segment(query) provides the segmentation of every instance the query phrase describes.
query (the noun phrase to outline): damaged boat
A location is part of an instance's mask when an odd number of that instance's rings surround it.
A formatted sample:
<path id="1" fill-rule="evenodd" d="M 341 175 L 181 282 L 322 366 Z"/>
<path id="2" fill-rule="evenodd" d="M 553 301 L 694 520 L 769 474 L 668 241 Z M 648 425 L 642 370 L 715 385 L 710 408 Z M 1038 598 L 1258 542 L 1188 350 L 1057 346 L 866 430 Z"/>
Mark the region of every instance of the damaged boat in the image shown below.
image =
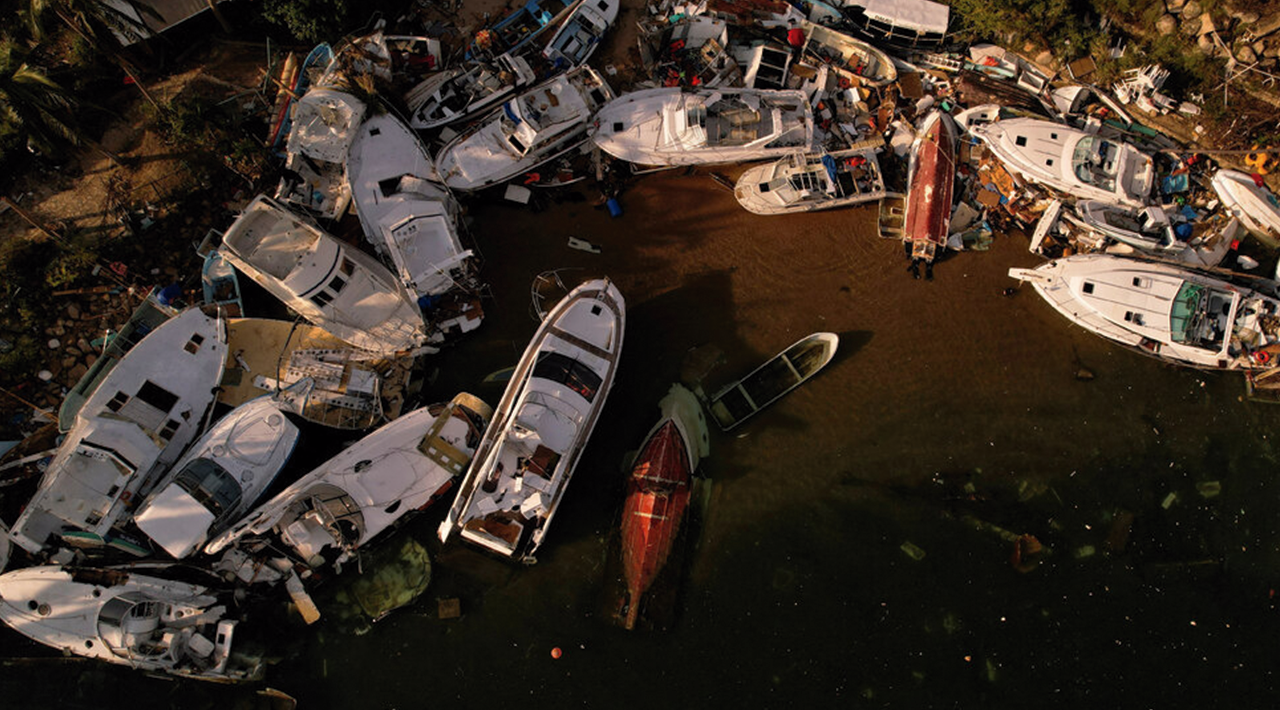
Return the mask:
<path id="1" fill-rule="evenodd" d="M 544 318 L 514 372 L 453 505 L 439 529 L 439 537 L 446 543 L 456 532 L 461 539 L 499 555 L 531 564 L 545 537 L 612 386 L 623 343 L 626 304 L 616 286 L 606 279 L 587 281 L 569 292 Z"/>
<path id="2" fill-rule="evenodd" d="M 584 64 L 594 52 L 618 14 L 620 6 L 619 0 L 579 0 L 577 5 L 548 41 L 542 55 L 556 66 L 566 69 Z"/>
<path id="3" fill-rule="evenodd" d="M 917 274 L 918 263 L 925 263 L 927 275 L 940 250 L 945 250 L 948 241 L 956 170 L 956 149 L 957 127 L 948 114 L 935 110 L 926 116 L 922 127 L 912 144 L 908 172 L 908 188 L 903 239 L 910 253 L 913 274 Z"/>
<path id="4" fill-rule="evenodd" d="M 840 208 L 882 199 L 887 192 L 875 149 L 859 148 L 827 153 L 798 153 L 768 164 L 751 167 L 741 175 L 734 188 L 735 197 L 744 208 L 755 214 L 772 215 Z"/>
<path id="5" fill-rule="evenodd" d="M 366 105 L 351 94 L 331 88 L 315 87 L 295 102 L 292 111 L 292 128 L 286 145 L 287 151 L 284 173 L 276 192 L 276 198 L 288 204 L 303 208 L 324 219 L 335 220 L 343 215 L 352 199 L 345 175 L 345 164 L 350 146 L 365 115 Z"/>
<path id="6" fill-rule="evenodd" d="M 1226 210 L 1238 219 L 1256 237 L 1266 245 L 1273 248 L 1280 246 L 1280 199 L 1263 185 L 1258 185 L 1250 175 L 1236 170 L 1219 170 L 1212 179 L 1211 184 Z"/>
<path id="7" fill-rule="evenodd" d="M 520 89 L 536 81 L 536 75 L 526 58 L 503 53 L 490 62 L 480 63 L 469 67 L 455 67 L 431 76 L 413 88 L 405 98 L 409 109 L 410 127 L 416 130 L 431 130 L 462 121 L 491 109 Z"/>
<path id="8" fill-rule="evenodd" d="M 818 332 L 801 339 L 740 380 L 724 387 L 711 397 L 709 410 L 723 432 L 731 430 L 753 415 L 810 379 L 833 359 L 839 342 L 838 336 L 834 333 Z"/>

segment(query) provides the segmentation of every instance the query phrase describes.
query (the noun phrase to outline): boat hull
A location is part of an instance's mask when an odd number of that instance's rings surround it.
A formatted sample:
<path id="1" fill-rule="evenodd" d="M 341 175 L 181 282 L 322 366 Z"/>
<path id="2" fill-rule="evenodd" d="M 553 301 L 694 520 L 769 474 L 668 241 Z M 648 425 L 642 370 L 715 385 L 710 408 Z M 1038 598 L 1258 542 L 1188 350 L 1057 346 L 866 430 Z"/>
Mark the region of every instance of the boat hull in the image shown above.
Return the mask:
<path id="1" fill-rule="evenodd" d="M 929 263 L 935 259 L 939 251 L 945 249 L 948 237 L 956 169 L 955 157 L 956 127 L 949 115 L 935 110 L 927 117 L 921 130 L 912 145 L 908 183 L 904 239 L 910 244 L 912 258 Z"/>
<path id="2" fill-rule="evenodd" d="M 710 409 L 713 417 L 722 430 L 728 431 L 740 425 L 743 421 L 805 382 L 831 361 L 838 346 L 839 339 L 836 334 L 819 332 L 801 339 L 742 379 L 725 387 L 712 397 Z"/>

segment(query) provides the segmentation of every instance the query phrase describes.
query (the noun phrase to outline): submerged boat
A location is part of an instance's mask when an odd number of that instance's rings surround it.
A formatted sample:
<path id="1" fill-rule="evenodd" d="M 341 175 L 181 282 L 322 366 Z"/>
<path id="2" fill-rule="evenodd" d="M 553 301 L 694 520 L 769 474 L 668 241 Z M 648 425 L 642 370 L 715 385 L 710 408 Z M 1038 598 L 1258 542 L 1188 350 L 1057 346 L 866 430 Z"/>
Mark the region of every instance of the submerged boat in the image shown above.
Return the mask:
<path id="1" fill-rule="evenodd" d="M 1033 269 L 1009 269 L 1012 277 L 1028 283 L 1061 314 L 1083 328 L 1136 351 L 1170 363 L 1205 369 L 1258 369 L 1280 353 L 1280 301 L 1211 275 L 1173 264 L 1092 253 L 1053 260 Z"/>
<path id="2" fill-rule="evenodd" d="M 224 681 L 250 681 L 262 678 L 264 667 L 260 660 L 243 657 L 232 650 L 238 621 L 227 612 L 233 600 L 204 586 L 158 578 L 120 569 L 93 569 L 40 566 L 21 569 L 0 575 L 0 620 L 28 638 L 63 652 L 152 672 L 202 680 Z"/>
<path id="3" fill-rule="evenodd" d="M 1091 199 L 1137 208 L 1147 205 L 1156 178 L 1152 158 L 1127 144 L 1113 141 L 1050 121 L 1030 118 L 1012 118 L 971 126 L 970 132 L 984 142 L 993 155 L 1011 171 L 1026 179 L 1080 199 Z"/>
<path id="4" fill-rule="evenodd" d="M 1280 247 L 1280 199 L 1264 186 L 1259 186 L 1249 174 L 1233 170 L 1219 170 L 1214 176 L 1211 183 L 1225 209 L 1238 219 L 1256 237 L 1269 247 Z"/>
<path id="5" fill-rule="evenodd" d="M 835 333 L 818 332 L 801 339 L 740 380 L 723 388 L 711 398 L 710 412 L 722 430 L 730 430 L 811 378 L 833 358 L 840 340 Z"/>
<path id="6" fill-rule="evenodd" d="M 462 392 L 444 407 L 422 407 L 378 429 L 306 475 L 267 501 L 235 526 L 210 541 L 204 552 L 215 556 L 231 546 L 251 548 L 261 541 L 268 541 L 264 554 L 286 554 L 309 569 L 341 566 L 355 557 L 361 547 L 408 515 L 425 508 L 450 489 L 466 469 L 488 423 L 491 410 L 482 400 Z M 240 570 L 252 579 L 251 570 Z"/>
<path id="7" fill-rule="evenodd" d="M 620 159 L 643 165 L 686 165 L 732 163 L 778 158 L 812 148 L 814 125 L 812 109 L 803 92 L 726 88 L 686 90 L 674 87 L 642 90 L 623 95 L 602 107 L 596 115 L 591 138 L 602 150 Z"/>
<path id="8" fill-rule="evenodd" d="M 365 104 L 350 94 L 330 88 L 317 87 L 310 90 L 295 102 L 292 112 L 292 128 L 286 145 L 287 153 L 284 176 L 275 192 L 278 200 L 307 209 L 325 219 L 336 220 L 346 211 L 351 198 L 344 171 L 348 151 L 366 112 Z"/>
<path id="9" fill-rule="evenodd" d="M 838 78 L 840 87 L 855 83 L 874 88 L 883 87 L 897 80 L 898 72 L 891 57 L 873 46 L 830 28 L 810 22 L 805 21 L 799 26 L 806 36 L 802 51 L 815 57 L 832 69 Z"/>
<path id="10" fill-rule="evenodd" d="M 156 328 L 119 361 L 84 405 L 41 480 L 38 489 L 12 527 L 12 540 L 32 554 L 42 551 L 56 536 L 77 531 L 102 542 L 197 435 L 214 398 L 214 393 L 223 373 L 226 340 L 224 324 L 193 307 Z"/>
<path id="11" fill-rule="evenodd" d="M 583 143 L 590 118 L 600 106 L 613 98 L 613 92 L 601 76 L 587 65 L 554 78 L 507 102 L 472 128 L 456 137 L 444 147 L 437 157 L 437 170 L 443 181 L 452 189 L 467 191 L 480 189 L 503 182 L 567 153 Z"/>
<path id="12" fill-rule="evenodd" d="M 409 108 L 410 127 L 416 130 L 429 130 L 460 122 L 491 109 L 520 89 L 533 83 L 537 76 L 525 58 L 502 53 L 490 63 L 482 63 L 467 67 L 456 67 L 431 76 L 413 88 L 406 96 L 406 103 Z"/>
<path id="13" fill-rule="evenodd" d="M 620 6 L 619 0 L 579 0 L 570 15 L 563 21 L 547 43 L 542 55 L 556 65 L 565 68 L 576 67 L 585 63 L 594 52 L 618 14 Z"/>
<path id="14" fill-rule="evenodd" d="M 562 500 L 577 463 L 598 420 L 614 378 L 623 342 L 626 306 L 618 289 L 607 279 L 587 281 L 571 291 L 544 318 L 516 368 L 453 505 L 438 531 L 442 541 L 448 541 L 455 532 L 465 541 L 505 557 L 532 563 Z"/>
<path id="15" fill-rule="evenodd" d="M 691 478 L 703 456 L 709 453 L 707 430 L 701 404 L 690 391 L 675 384 L 659 405 L 663 417 L 649 433 L 636 458 L 627 482 L 627 495 L 622 517 L 622 547 L 623 567 L 628 593 L 626 628 L 634 628 L 640 612 L 642 597 L 662 570 L 673 547 L 689 503 L 692 483 Z"/>
<path id="16" fill-rule="evenodd" d="M 910 250 L 913 272 L 920 261 L 930 267 L 939 250 L 947 247 L 956 171 L 956 127 L 949 114 L 936 110 L 927 115 L 923 125 L 912 144 L 908 172 L 908 188 L 904 232 L 903 238 Z"/>
<path id="17" fill-rule="evenodd" d="M 839 208 L 882 199 L 887 192 L 875 149 L 856 148 L 832 153 L 797 153 L 775 162 L 750 168 L 741 175 L 735 186 L 734 196 L 744 208 L 756 214 L 771 215 Z"/>
<path id="18" fill-rule="evenodd" d="M 181 559 L 195 553 L 208 538 L 221 532 L 243 517 L 272 482 L 290 458 L 299 435 L 299 429 L 284 414 L 290 407 L 271 395 L 265 395 L 240 406 L 226 415 L 190 448 L 137 510 L 133 518 L 136 526 L 175 559 Z"/>
<path id="19" fill-rule="evenodd" d="M 426 338 L 424 320 L 415 300 L 378 260 L 349 246 L 265 196 L 258 196 L 223 235 L 222 253 L 240 270 L 303 317 L 353 345 L 385 356 L 421 348 Z"/>

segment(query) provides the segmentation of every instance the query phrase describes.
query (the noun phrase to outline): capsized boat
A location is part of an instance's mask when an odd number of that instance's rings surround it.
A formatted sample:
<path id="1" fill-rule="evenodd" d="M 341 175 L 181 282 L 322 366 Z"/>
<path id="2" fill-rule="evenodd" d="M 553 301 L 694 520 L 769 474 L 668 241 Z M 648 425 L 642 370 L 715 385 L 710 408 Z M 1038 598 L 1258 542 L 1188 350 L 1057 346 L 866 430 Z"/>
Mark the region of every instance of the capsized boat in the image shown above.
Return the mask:
<path id="1" fill-rule="evenodd" d="M 493 61 L 451 68 L 429 77 L 409 91 L 406 97 L 410 118 L 410 127 L 416 130 L 429 130 L 460 122 L 491 109 L 520 89 L 536 81 L 536 74 L 525 57 L 503 54 L 496 57 Z"/>
<path id="2" fill-rule="evenodd" d="M 1219 170 L 1212 179 L 1211 183 L 1225 209 L 1242 222 L 1248 231 L 1269 247 L 1280 247 L 1280 199 L 1264 186 L 1259 186 L 1250 175 L 1236 170 Z"/>
<path id="3" fill-rule="evenodd" d="M 556 66 L 567 68 L 583 65 L 594 52 L 618 14 L 620 6 L 619 0 L 579 0 L 569 16 L 559 26 L 547 43 L 542 55 Z"/>
<path id="4" fill-rule="evenodd" d="M 818 332 L 801 339 L 740 380 L 721 389 L 711 399 L 710 412 L 722 430 L 728 431 L 738 426 L 745 420 L 811 378 L 833 358 L 840 340 L 835 333 Z"/>
<path id="5" fill-rule="evenodd" d="M 956 171 L 956 147 L 957 129 L 949 114 L 934 109 L 925 119 L 922 127 L 912 144 L 908 172 L 908 187 L 904 233 L 903 238 L 910 250 L 913 272 L 920 261 L 931 266 L 939 249 L 945 249 L 948 237 Z"/>
<path id="6" fill-rule="evenodd" d="M 388 113 L 366 119 L 351 149 L 347 170 L 361 224 L 367 239 L 392 262 L 400 280 L 421 305 L 434 304 L 423 317 L 449 315 L 443 319 L 432 318 L 431 329 L 438 332 L 469 332 L 479 326 L 482 317 L 473 251 L 464 249 L 458 234 L 459 203 L 441 184 L 430 181 L 435 169 L 420 141 L 404 123 Z M 473 302 L 475 307 L 456 313 L 435 304 L 449 293 L 453 299 Z"/>
<path id="7" fill-rule="evenodd" d="M 1009 170 L 1029 180 L 1080 199 L 1091 199 L 1137 208 L 1147 205 L 1155 180 L 1155 168 L 1151 157 L 1126 144 L 1089 134 L 1065 125 L 1033 118 L 1010 118 L 970 127 L 970 133 L 984 142 L 993 155 Z"/>
<path id="8" fill-rule="evenodd" d="M 426 340 L 425 323 L 415 300 L 392 273 L 373 257 L 349 246 L 293 213 L 271 198 L 260 196 L 254 199 L 224 235 L 220 251 L 240 270 L 303 317 L 353 345 L 385 356 L 421 348 Z"/>
<path id="9" fill-rule="evenodd" d="M 1280 355 L 1280 301 L 1256 291 L 1180 265 L 1094 253 L 1055 259 L 1033 269 L 1010 268 L 1009 275 L 1029 284 L 1060 313 L 1083 328 L 1133 350 L 1170 363 L 1204 369 L 1254 370 Z"/>
<path id="10" fill-rule="evenodd" d="M 226 346 L 225 325 L 193 307 L 159 326 L 137 344 L 115 366 L 82 407 L 76 422 L 58 449 L 37 490 L 12 527 L 12 540 L 34 555 L 65 531 L 81 531 L 102 541 L 151 488 L 197 434 L 214 400 L 214 393 L 223 373 Z"/>
<path id="11" fill-rule="evenodd" d="M 642 165 L 685 165 L 733 163 L 777 158 L 812 148 L 814 125 L 812 109 L 803 92 L 724 88 L 687 90 L 673 87 L 649 89 L 628 93 L 606 104 L 596 115 L 591 139 L 604 151 L 618 158 Z"/>
<path id="12" fill-rule="evenodd" d="M 627 482 L 627 495 L 622 518 L 622 551 L 624 575 L 628 591 L 626 628 L 634 629 L 641 607 L 641 599 L 666 563 L 681 527 L 689 502 L 692 483 L 691 476 L 697 469 L 700 459 L 710 453 L 707 428 L 701 404 L 690 391 L 679 385 L 675 385 L 659 404 L 663 417 L 649 433 L 636 458 Z"/>
<path id="13" fill-rule="evenodd" d="M 802 21 L 800 27 L 806 37 L 802 51 L 815 57 L 834 71 L 840 86 L 845 87 L 855 83 L 872 88 L 884 87 L 897 80 L 898 72 L 891 57 L 870 44 L 856 39 L 844 33 L 812 22 Z"/>
<path id="14" fill-rule="evenodd" d="M 242 518 L 271 483 L 290 458 L 299 435 L 299 429 L 286 416 L 290 404 L 271 395 L 265 395 L 233 409 L 199 439 L 174 465 L 134 514 L 133 519 L 136 526 L 175 559 L 181 559 L 195 553 L 210 536 L 216 535 Z"/>
<path id="15" fill-rule="evenodd" d="M 597 422 L 612 385 L 622 347 L 625 322 L 625 304 L 618 288 L 605 278 L 585 282 L 568 293 L 544 318 L 515 370 L 454 503 L 439 529 L 440 540 L 447 542 L 456 532 L 461 539 L 505 557 L 532 563 L 561 502 L 578 461 Z"/>
<path id="16" fill-rule="evenodd" d="M 463 392 L 445 406 L 422 407 L 378 429 L 307 474 L 252 512 L 249 516 L 209 542 L 204 551 L 214 556 L 233 546 L 248 549 L 260 541 L 268 541 L 267 553 L 285 553 L 306 569 L 337 568 L 355 557 L 359 548 L 413 512 L 424 509 L 450 489 L 467 468 L 490 418 L 491 410 L 482 400 Z M 252 579 L 259 561 L 249 560 L 237 569 L 245 580 Z"/>
<path id="17" fill-rule="evenodd" d="M 446 145 L 436 158 L 437 170 L 442 180 L 452 189 L 465 191 L 476 190 L 500 183 L 568 153 L 584 142 L 589 120 L 598 108 L 613 98 L 612 90 L 600 75 L 587 65 L 556 77 L 507 102 Z"/>
<path id="18" fill-rule="evenodd" d="M 734 188 L 735 197 L 744 208 L 756 214 L 771 215 L 839 208 L 882 199 L 887 192 L 875 148 L 855 148 L 842 151 L 817 153 L 798 153 L 768 164 L 751 167 L 740 176 Z"/>
<path id="19" fill-rule="evenodd" d="M 225 682 L 260 680 L 264 672 L 263 662 L 234 652 L 233 646 L 238 620 L 228 612 L 230 597 L 200 585 L 168 580 L 121 569 L 66 568 L 54 565 L 23 568 L 0 575 L 0 620 L 30 639 L 67 653 L 139 669 L 187 678 Z"/>
<path id="20" fill-rule="evenodd" d="M 284 176 L 276 190 L 276 198 L 286 203 L 304 208 L 325 219 L 336 220 L 346 211 L 351 199 L 344 168 L 350 146 L 365 115 L 366 105 L 349 93 L 330 88 L 317 87 L 310 90 L 295 102 L 292 111 L 292 126 L 286 146 L 287 153 Z"/>

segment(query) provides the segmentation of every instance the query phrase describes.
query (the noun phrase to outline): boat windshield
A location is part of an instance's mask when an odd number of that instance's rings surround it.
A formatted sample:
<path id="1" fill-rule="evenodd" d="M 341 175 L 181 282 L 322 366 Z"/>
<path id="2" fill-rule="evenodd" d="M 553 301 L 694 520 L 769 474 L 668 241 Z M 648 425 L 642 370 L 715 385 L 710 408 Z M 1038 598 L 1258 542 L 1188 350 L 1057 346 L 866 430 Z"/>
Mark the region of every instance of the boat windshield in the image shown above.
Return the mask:
<path id="1" fill-rule="evenodd" d="M 1177 342 L 1188 342 L 1194 338 L 1195 329 L 1203 313 L 1202 305 L 1204 300 L 1205 287 L 1185 281 L 1173 301 L 1170 312 L 1170 326 L 1172 341 Z"/>
<path id="2" fill-rule="evenodd" d="M 108 600 L 99 611 L 97 629 L 98 635 L 116 655 L 131 657 L 138 651 L 143 655 L 159 655 L 164 650 L 150 643 L 160 630 L 161 604 L 136 593 L 127 593 Z"/>
<path id="3" fill-rule="evenodd" d="M 589 402 L 593 400 L 602 382 L 602 378 L 583 363 L 556 352 L 545 352 L 540 354 L 531 376 L 564 384 Z"/>
<path id="4" fill-rule="evenodd" d="M 1119 150 L 1115 144 L 1095 136 L 1087 136 L 1079 141 L 1073 153 L 1072 164 L 1076 177 L 1082 182 L 1107 191 L 1115 191 L 1116 160 Z"/>
<path id="5" fill-rule="evenodd" d="M 238 508 L 242 495 L 241 487 L 234 477 L 214 461 L 202 458 L 197 458 L 186 465 L 176 476 L 175 483 L 213 514 L 216 520 L 220 520 L 226 515 Z"/>

